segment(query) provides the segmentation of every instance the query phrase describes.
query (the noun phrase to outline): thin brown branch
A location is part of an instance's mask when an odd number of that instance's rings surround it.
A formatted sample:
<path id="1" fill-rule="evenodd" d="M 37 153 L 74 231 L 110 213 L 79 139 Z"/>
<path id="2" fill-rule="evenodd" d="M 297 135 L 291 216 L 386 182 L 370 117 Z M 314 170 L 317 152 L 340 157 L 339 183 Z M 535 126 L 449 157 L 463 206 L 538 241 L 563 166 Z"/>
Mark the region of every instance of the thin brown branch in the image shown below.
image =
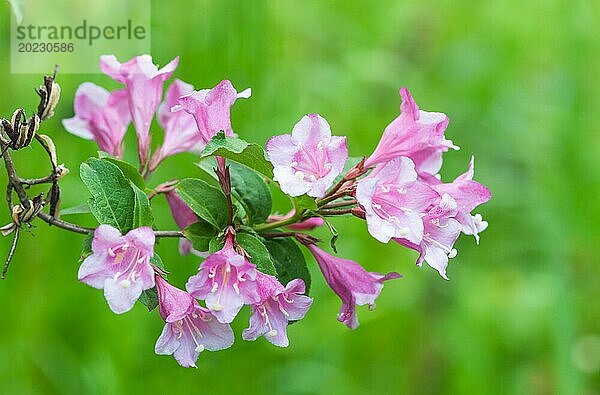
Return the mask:
<path id="1" fill-rule="evenodd" d="M 328 209 L 344 207 L 355 205 L 358 203 L 356 199 L 353 199 L 349 200 L 345 200 L 337 202 L 333 202 L 325 205 L 320 208 L 322 209 Z"/>
<path id="2" fill-rule="evenodd" d="M 3 281 L 6 277 L 6 275 L 16 249 L 18 240 L 19 240 L 19 236 L 20 232 L 18 227 L 16 227 L 14 232 L 14 236 L 8 256 L 3 267 L 2 273 L 0 277 Z"/>
<path id="3" fill-rule="evenodd" d="M 340 210 L 332 209 L 323 209 L 316 211 L 316 213 L 325 216 L 335 216 L 340 215 L 351 214 L 353 209 L 354 208 L 348 208 L 346 209 L 338 209 Z"/>

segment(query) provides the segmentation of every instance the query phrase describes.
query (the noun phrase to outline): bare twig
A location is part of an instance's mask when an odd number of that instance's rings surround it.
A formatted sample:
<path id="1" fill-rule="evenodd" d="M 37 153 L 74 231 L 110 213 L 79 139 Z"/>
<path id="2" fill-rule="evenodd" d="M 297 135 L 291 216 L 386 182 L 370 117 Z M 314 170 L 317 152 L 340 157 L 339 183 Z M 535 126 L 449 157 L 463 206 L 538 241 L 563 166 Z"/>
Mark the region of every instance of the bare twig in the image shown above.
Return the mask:
<path id="1" fill-rule="evenodd" d="M 355 205 L 358 203 L 356 199 L 352 199 L 350 200 L 344 200 L 342 201 L 329 203 L 321 207 L 321 209 L 328 209 L 344 207 Z"/>
<path id="2" fill-rule="evenodd" d="M 13 241 L 7 258 L 3 267 L 2 273 L 0 278 L 4 280 L 6 278 L 6 274 L 8 270 L 9 266 L 15 252 L 20 232 L 19 227 L 16 227 L 15 229 Z"/>
<path id="3" fill-rule="evenodd" d="M 315 212 L 323 216 L 334 216 L 339 215 L 352 214 L 353 210 L 353 208 L 349 208 L 345 209 L 338 209 L 340 210 L 332 209 L 322 209 Z"/>

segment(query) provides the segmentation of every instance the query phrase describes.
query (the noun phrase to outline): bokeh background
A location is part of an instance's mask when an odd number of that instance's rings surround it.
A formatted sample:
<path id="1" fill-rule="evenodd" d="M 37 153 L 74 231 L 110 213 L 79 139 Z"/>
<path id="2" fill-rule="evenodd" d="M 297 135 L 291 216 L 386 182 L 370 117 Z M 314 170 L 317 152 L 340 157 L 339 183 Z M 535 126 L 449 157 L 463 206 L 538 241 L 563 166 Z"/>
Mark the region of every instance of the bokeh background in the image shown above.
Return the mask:
<path id="1" fill-rule="evenodd" d="M 338 245 L 341 255 L 355 259 L 372 271 L 399 271 L 406 277 L 386 284 L 375 311 L 359 310 L 361 326 L 352 332 L 335 320 L 340 303 L 318 274 L 312 261 L 314 306 L 304 321 L 289 328 L 291 347 L 281 350 L 263 340 L 243 342 L 240 335 L 249 314 L 246 310 L 234 324 L 238 342 L 229 350 L 201 355 L 197 371 L 180 368 L 171 357 L 154 356 L 153 346 L 163 326 L 159 316 L 139 305 L 130 313 L 115 317 L 107 307 L 101 293 L 75 281 L 82 237 L 37 223 L 31 234 L 24 233 L 8 277 L 0 286 L 0 394 L 149 394 L 153 393 L 276 394 L 600 394 L 600 302 L 599 279 L 600 213 L 600 131 L 598 127 L 600 54 L 599 3 L 591 1 L 329 1 L 152 1 L 152 54 L 160 65 L 180 54 L 181 64 L 175 75 L 202 89 L 228 77 L 240 89 L 253 87 L 253 98 L 238 102 L 233 109 L 233 128 L 245 139 L 264 143 L 270 135 L 287 132 L 304 113 L 318 112 L 328 119 L 335 133 L 348 135 L 350 155 L 370 154 L 386 124 L 399 113 L 398 87 L 407 85 L 423 109 L 447 112 L 452 121 L 446 135 L 463 148 L 447 154 L 441 176 L 448 181 L 464 171 L 471 154 L 476 155 L 476 178 L 491 188 L 494 199 L 479 210 L 490 223 L 478 247 L 471 237 L 462 236 L 457 245 L 459 256 L 450 262 L 448 283 L 430 269 L 414 267 L 415 254 L 396 245 L 382 245 L 370 238 L 363 223 L 356 220 L 336 221 L 342 233 Z M 108 77 L 97 75 L 62 75 L 63 98 L 55 117 L 44 126 L 57 144 L 60 159 L 73 171 L 63 181 L 63 208 L 81 203 L 88 198 L 78 177 L 78 164 L 95 154 L 96 146 L 66 133 L 59 120 L 72 116 L 72 98 L 79 83 L 90 80 L 110 88 L 117 87 Z M 17 104 L 31 110 L 40 76 L 9 74 L 9 7 L 2 3 L 0 10 L 0 115 L 8 118 Z M 197 266 L 197 258 L 178 256 L 175 240 L 163 240 L 157 248 L 180 287 Z M 194 156 L 185 154 L 169 159 L 152 180 L 152 184 L 174 177 L 195 176 Z M 14 155 L 23 176 L 45 175 L 46 163 L 36 148 Z M 164 200 L 156 199 L 160 227 L 173 228 Z M 133 132 L 129 131 L 127 157 L 135 159 Z M 11 240 L 0 240 L 0 256 L 5 257 Z M 0 211 L 2 224 L 10 220 L 7 211 Z M 85 216 L 68 219 L 90 224 Z M 0 183 L 5 186 L 6 174 L 1 171 Z M 161 141 L 158 127 L 153 141 Z"/>

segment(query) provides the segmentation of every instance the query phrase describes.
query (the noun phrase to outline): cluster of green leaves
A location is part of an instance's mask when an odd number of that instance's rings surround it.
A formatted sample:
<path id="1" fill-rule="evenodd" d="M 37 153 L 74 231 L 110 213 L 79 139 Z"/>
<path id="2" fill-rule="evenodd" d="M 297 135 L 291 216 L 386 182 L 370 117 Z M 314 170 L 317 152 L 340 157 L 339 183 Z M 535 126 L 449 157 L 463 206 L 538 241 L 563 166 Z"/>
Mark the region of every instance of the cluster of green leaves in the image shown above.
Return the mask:
<path id="1" fill-rule="evenodd" d="M 297 243 L 291 239 L 281 238 L 265 239 L 253 230 L 254 226 L 265 223 L 272 210 L 272 198 L 268 183 L 273 179 L 273 167 L 267 159 L 262 146 L 219 133 L 208 144 L 201 155 L 201 161 L 197 164 L 211 179 L 216 179 L 214 157 L 219 156 L 227 159 L 230 171 L 231 185 L 235 208 L 235 220 L 238 227 L 237 242 L 249 254 L 249 259 L 262 272 L 277 276 L 281 283 L 285 284 L 296 277 L 305 281 L 308 290 L 310 286 L 310 277 L 304 257 Z M 219 188 L 202 179 L 195 178 L 181 180 L 177 188 L 177 193 L 199 218 L 197 222 L 189 226 L 184 232 L 187 238 L 192 241 L 194 248 L 200 251 L 216 252 L 222 244 L 222 232 L 228 224 L 228 206 L 226 197 Z M 292 199 L 296 210 L 316 209 L 315 199 L 305 196 Z"/>

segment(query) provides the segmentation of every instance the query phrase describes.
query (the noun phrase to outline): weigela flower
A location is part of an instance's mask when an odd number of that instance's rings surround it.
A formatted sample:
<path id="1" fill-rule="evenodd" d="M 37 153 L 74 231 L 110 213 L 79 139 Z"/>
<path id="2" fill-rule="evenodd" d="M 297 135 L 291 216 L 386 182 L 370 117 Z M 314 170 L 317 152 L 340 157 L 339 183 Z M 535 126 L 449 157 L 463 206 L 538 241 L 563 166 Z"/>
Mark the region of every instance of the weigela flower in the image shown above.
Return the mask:
<path id="1" fill-rule="evenodd" d="M 195 91 L 193 86 L 178 79 L 176 79 L 170 86 L 167 91 L 165 97 L 165 101 L 159 106 L 157 115 L 159 123 L 164 130 L 164 141 L 162 146 L 155 152 L 149 165 L 151 170 L 154 170 L 162 160 L 169 156 L 188 151 L 200 153 L 205 145 L 199 132 L 194 118 L 192 115 L 184 111 L 171 112 L 171 108 L 178 105 L 180 96 L 188 95 Z"/>
<path id="2" fill-rule="evenodd" d="M 192 115 L 195 119 L 200 137 L 201 143 L 205 145 L 220 131 L 224 132 L 226 136 L 234 136 L 230 119 L 230 109 L 238 98 L 249 98 L 251 95 L 251 88 L 238 93 L 229 80 L 223 80 L 218 85 L 211 89 L 205 89 L 193 92 L 179 98 L 179 104 L 172 107 L 171 111 L 175 112 L 184 111 Z"/>
<path id="3" fill-rule="evenodd" d="M 78 279 L 84 283 L 98 289 L 104 289 L 104 294 L 111 310 L 118 314 L 129 311 L 140 296 L 142 292 L 155 286 L 154 273 L 150 260 L 154 254 L 155 235 L 150 227 L 142 227 L 129 231 L 124 237 L 119 230 L 109 225 L 100 225 L 95 231 L 92 246 L 93 253 L 84 260 L 79 270 Z"/>
<path id="4" fill-rule="evenodd" d="M 472 157 L 466 172 L 459 176 L 452 183 L 443 183 L 435 177 L 426 177 L 425 179 L 432 187 L 436 191 L 441 194 L 447 193 L 457 202 L 457 210 L 456 219 L 462 226 L 462 232 L 468 235 L 474 235 L 478 243 L 479 239 L 478 233 L 486 229 L 489 224 L 481 218 L 480 214 L 472 215 L 472 211 L 478 206 L 490 200 L 491 198 L 491 193 L 489 189 L 480 183 L 473 180 L 474 172 L 474 157 Z"/>
<path id="5" fill-rule="evenodd" d="M 382 242 L 386 243 L 392 238 L 403 238 L 415 244 L 420 244 L 423 237 L 423 226 L 422 215 L 439 197 L 438 193 L 425 183 L 417 179 L 414 163 L 408 157 L 400 157 L 390 161 L 377 172 L 360 181 L 357 186 L 356 195 L 358 201 L 365 211 L 368 229 L 372 236 Z"/>
<path id="6" fill-rule="evenodd" d="M 451 141 L 445 139 L 444 134 L 449 122 L 448 118 L 444 113 L 421 111 L 407 89 L 404 87 L 399 90 L 402 99 L 400 115 L 387 126 L 379 143 L 372 155 L 367 159 L 365 166 L 370 167 L 376 164 L 384 163 L 400 156 L 410 157 L 415 163 L 419 172 L 425 172 L 436 175 L 441 166 L 441 154 L 450 148 L 458 149 Z"/>
<path id="7" fill-rule="evenodd" d="M 256 281 L 257 272 L 256 267 L 243 256 L 236 252 L 233 245 L 233 236 L 229 233 L 221 250 L 207 257 L 205 261 L 200 265 L 198 274 L 189 278 L 186 287 L 189 293 L 197 299 L 205 300 L 207 308 L 213 313 L 220 322 L 231 323 L 244 304 L 252 304 L 258 302 L 259 297 L 257 292 Z"/>
<path id="8" fill-rule="evenodd" d="M 308 244 L 308 248 L 315 258 L 324 276 L 326 281 L 333 291 L 339 296 L 342 301 L 342 305 L 337 319 L 351 329 L 355 329 L 359 324 L 356 312 L 356 306 L 369 305 L 370 308 L 374 308 L 375 301 L 383 288 L 383 281 L 402 277 L 396 272 L 391 272 L 385 275 L 373 272 L 368 272 L 361 266 L 355 262 L 350 260 L 332 256 L 313 244 Z"/>
<path id="9" fill-rule="evenodd" d="M 198 218 L 192 210 L 177 194 L 174 189 L 164 194 L 166 198 L 172 215 L 178 227 L 183 230 L 192 224 L 198 221 Z M 179 251 L 181 255 L 188 255 L 192 253 L 199 256 L 206 257 L 204 254 L 193 249 L 191 241 L 185 238 L 181 238 L 179 242 Z"/>
<path id="10" fill-rule="evenodd" d="M 405 239 L 394 239 L 400 244 L 419 252 L 419 257 L 417 261 L 417 265 L 421 266 L 424 259 L 432 268 L 437 270 L 442 277 L 447 280 L 446 270 L 449 258 L 455 257 L 457 253 L 453 246 L 461 231 L 461 224 L 454 218 L 457 213 L 457 203 L 449 194 L 443 194 L 440 202 L 429 210 L 423 218 L 424 228 L 424 233 L 423 238 L 420 244 L 415 244 Z"/>
<path id="11" fill-rule="evenodd" d="M 178 56 L 160 70 L 154 63 L 150 55 L 144 55 L 138 56 L 122 64 L 118 61 L 114 55 L 105 55 L 100 57 L 100 67 L 101 71 L 120 83 L 124 84 L 127 94 L 130 111 L 138 138 L 138 152 L 141 164 L 147 163 L 150 150 L 150 127 L 155 113 L 161 101 L 164 82 L 169 79 L 177 67 L 179 60 Z"/>
<path id="12" fill-rule="evenodd" d="M 348 156 L 348 152 L 346 144 L 346 137 L 332 136 L 330 127 L 326 120 L 317 114 L 310 114 L 303 117 L 294 127 L 290 135 L 281 135 L 272 137 L 266 144 L 267 156 L 274 166 L 274 179 L 279 182 L 282 191 L 291 196 L 299 196 L 305 194 L 314 197 L 322 197 L 343 169 Z"/>
<path id="13" fill-rule="evenodd" d="M 228 348 L 234 343 L 234 335 L 230 326 L 219 322 L 208 310 L 200 306 L 196 300 L 189 294 L 171 285 L 160 276 L 156 276 L 156 284 L 159 301 L 159 312 L 166 324 L 155 346 L 155 352 L 160 355 L 172 355 L 182 367 L 196 367 L 196 361 L 203 350 L 216 351 Z"/>
<path id="14" fill-rule="evenodd" d="M 325 223 L 322 217 L 312 217 L 301 222 L 300 222 L 285 226 L 289 229 L 298 231 L 311 230 L 321 226 Z M 295 214 L 295 210 L 293 210 L 284 215 L 270 215 L 267 222 L 272 222 L 285 220 L 291 218 Z"/>
<path id="15" fill-rule="evenodd" d="M 296 321 L 302 319 L 312 304 L 312 298 L 304 295 L 305 285 L 301 279 L 295 279 L 289 282 L 285 288 L 274 276 L 258 272 L 256 280 L 258 293 L 261 301 L 252 305 L 252 314 L 249 327 L 243 331 L 243 339 L 248 340 L 255 340 L 262 335 L 275 346 L 286 347 L 290 344 L 287 335 L 287 328 L 289 321 Z"/>
<path id="16" fill-rule="evenodd" d="M 68 132 L 83 138 L 96 141 L 100 149 L 116 157 L 122 157 L 123 151 L 122 142 L 130 121 L 130 116 L 127 98 L 125 90 L 118 90 L 110 93 L 105 89 L 92 83 L 87 82 L 80 85 L 76 92 L 74 102 L 75 117 L 61 121 Z"/>

